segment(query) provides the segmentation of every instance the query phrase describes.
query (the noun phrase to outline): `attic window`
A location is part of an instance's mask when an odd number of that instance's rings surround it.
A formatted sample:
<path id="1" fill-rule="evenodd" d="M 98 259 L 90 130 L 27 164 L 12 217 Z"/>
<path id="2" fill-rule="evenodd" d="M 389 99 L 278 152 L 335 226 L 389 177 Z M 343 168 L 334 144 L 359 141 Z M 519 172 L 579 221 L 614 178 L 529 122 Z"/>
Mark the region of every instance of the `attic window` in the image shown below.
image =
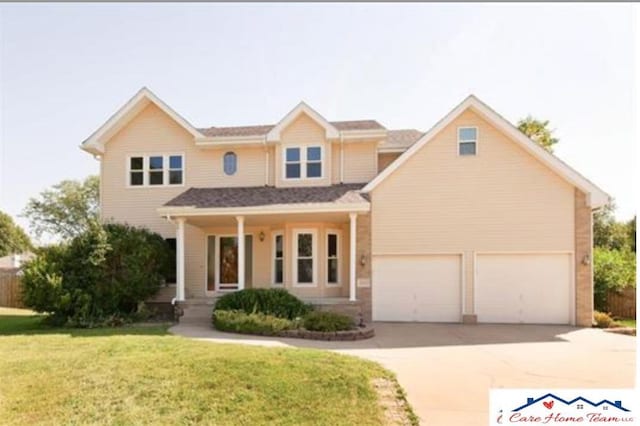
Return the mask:
<path id="1" fill-rule="evenodd" d="M 461 156 L 475 156 L 477 153 L 477 141 L 478 131 L 477 127 L 459 127 L 458 130 L 458 154 Z"/>

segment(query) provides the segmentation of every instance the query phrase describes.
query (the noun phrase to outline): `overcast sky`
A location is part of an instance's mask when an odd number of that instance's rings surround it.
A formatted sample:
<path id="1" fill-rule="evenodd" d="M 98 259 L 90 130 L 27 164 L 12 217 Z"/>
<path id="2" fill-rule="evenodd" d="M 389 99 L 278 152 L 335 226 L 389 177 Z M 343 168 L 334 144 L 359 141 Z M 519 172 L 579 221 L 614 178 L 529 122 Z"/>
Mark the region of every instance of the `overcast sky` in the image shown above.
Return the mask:
<path id="1" fill-rule="evenodd" d="M 77 179 L 98 172 L 98 162 L 77 146 L 142 86 L 147 86 L 195 126 L 259 124 L 275 123 L 302 99 L 330 120 L 376 119 L 388 128 L 428 129 L 468 94 L 475 94 L 512 122 L 528 115 L 550 120 L 559 141 L 556 154 L 615 198 L 619 218 L 628 219 L 634 215 L 636 201 L 634 172 L 636 157 L 632 115 L 633 59 L 632 13 L 630 4 L 500 5 L 470 4 L 297 4 L 190 4 L 44 4 L 0 5 L 0 209 L 16 217 L 29 198 L 63 179 Z"/>

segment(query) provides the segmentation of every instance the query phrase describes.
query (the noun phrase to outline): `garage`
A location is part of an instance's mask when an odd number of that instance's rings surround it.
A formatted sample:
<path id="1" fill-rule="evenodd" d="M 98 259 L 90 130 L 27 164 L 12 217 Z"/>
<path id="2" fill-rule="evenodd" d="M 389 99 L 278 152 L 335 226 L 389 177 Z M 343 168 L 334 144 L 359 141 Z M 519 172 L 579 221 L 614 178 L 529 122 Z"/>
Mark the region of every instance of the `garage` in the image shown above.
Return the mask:
<path id="1" fill-rule="evenodd" d="M 571 324 L 572 298 L 572 255 L 567 253 L 506 254 L 477 254 L 475 274 L 475 311 L 479 322 L 490 323 Z"/>
<path id="2" fill-rule="evenodd" d="M 372 265 L 373 280 L 372 293 L 373 321 L 461 322 L 461 255 L 420 255 L 418 256 L 375 256 Z"/>

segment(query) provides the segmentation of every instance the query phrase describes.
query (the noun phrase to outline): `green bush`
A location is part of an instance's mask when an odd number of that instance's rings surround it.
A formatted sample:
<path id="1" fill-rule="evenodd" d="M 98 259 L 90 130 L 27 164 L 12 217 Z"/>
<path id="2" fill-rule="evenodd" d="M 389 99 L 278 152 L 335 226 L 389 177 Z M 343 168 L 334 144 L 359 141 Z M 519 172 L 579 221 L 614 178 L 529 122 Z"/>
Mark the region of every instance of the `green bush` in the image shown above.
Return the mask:
<path id="1" fill-rule="evenodd" d="M 23 300 L 25 305 L 39 312 L 51 313 L 53 322 L 73 326 L 90 327 L 107 323 L 116 324 L 139 314 L 139 304 L 156 293 L 163 279 L 162 273 L 168 254 L 168 249 L 162 237 L 145 229 L 116 224 L 94 225 L 87 231 L 79 235 L 68 243 L 44 248 L 39 250 L 35 259 L 25 265 L 23 280 Z"/>
<path id="2" fill-rule="evenodd" d="M 330 312 L 314 311 L 307 314 L 303 319 L 303 325 L 305 329 L 312 331 L 319 331 L 330 332 L 350 330 L 354 328 L 354 323 L 353 319 L 345 315 Z"/>
<path id="3" fill-rule="evenodd" d="M 224 310 L 216 309 L 213 314 L 213 324 L 216 329 L 223 331 L 251 334 L 268 335 L 274 335 L 281 331 L 297 328 L 296 322 L 291 320 L 261 313 L 249 313 L 239 310 Z"/>
<path id="4" fill-rule="evenodd" d="M 260 313 L 288 319 L 294 319 L 303 316 L 312 310 L 311 306 L 306 304 L 294 296 L 284 289 L 246 289 L 222 296 L 216 303 L 214 310 L 239 310 L 249 314 L 252 313 Z"/>
<path id="5" fill-rule="evenodd" d="M 629 285 L 635 286 L 636 280 L 636 263 L 635 254 L 629 250 L 619 250 L 596 247 L 594 251 L 594 300 L 596 309 L 602 311 L 607 310 L 607 293 L 613 289 L 621 289 Z"/>
<path id="6" fill-rule="evenodd" d="M 606 313 L 597 311 L 594 311 L 594 320 L 598 328 L 609 328 L 613 323 L 614 322 L 610 315 Z"/>

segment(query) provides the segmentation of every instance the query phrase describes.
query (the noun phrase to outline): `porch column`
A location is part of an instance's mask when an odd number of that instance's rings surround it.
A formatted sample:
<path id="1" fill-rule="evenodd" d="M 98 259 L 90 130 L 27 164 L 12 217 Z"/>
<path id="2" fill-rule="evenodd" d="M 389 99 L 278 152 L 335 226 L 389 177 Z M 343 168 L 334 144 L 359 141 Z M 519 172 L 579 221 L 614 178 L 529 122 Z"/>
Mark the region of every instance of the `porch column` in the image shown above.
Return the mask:
<path id="1" fill-rule="evenodd" d="M 184 253 L 185 239 L 184 235 L 185 223 L 185 218 L 177 218 L 176 221 L 177 225 L 176 240 L 176 281 L 177 279 L 176 288 L 176 301 L 185 301 L 185 274 Z"/>
<path id="2" fill-rule="evenodd" d="M 244 216 L 236 216 L 237 224 L 237 230 L 238 252 L 238 290 L 243 290 L 245 286 L 245 248 L 244 225 Z"/>
<path id="3" fill-rule="evenodd" d="M 356 233 L 357 217 L 357 213 L 350 213 L 350 248 L 349 265 L 350 269 L 349 288 L 349 301 L 356 301 Z"/>

